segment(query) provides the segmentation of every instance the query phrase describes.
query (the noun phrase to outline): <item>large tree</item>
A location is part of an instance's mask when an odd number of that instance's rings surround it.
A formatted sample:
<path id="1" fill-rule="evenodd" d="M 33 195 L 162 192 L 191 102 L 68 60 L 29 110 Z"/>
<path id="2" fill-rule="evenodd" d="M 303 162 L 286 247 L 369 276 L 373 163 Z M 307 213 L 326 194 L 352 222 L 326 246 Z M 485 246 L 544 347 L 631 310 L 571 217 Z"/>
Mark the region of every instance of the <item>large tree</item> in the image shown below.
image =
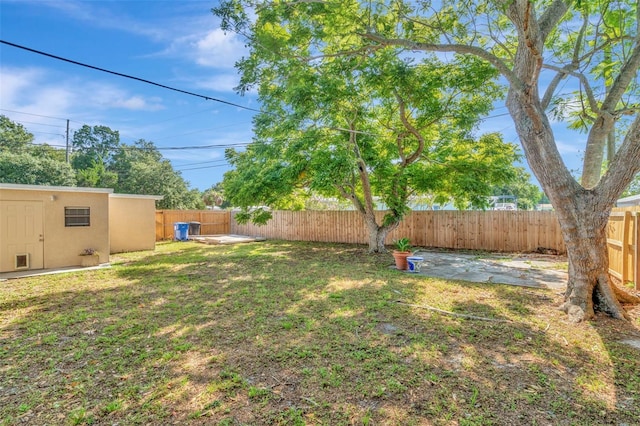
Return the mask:
<path id="1" fill-rule="evenodd" d="M 538 186 L 530 182 L 531 176 L 526 172 L 524 168 L 518 168 L 516 172 L 517 176 L 510 182 L 504 185 L 495 185 L 492 190 L 492 195 L 497 196 L 512 196 L 517 204 L 517 208 L 520 210 L 534 210 L 544 195 Z"/>
<path id="2" fill-rule="evenodd" d="M 117 184 L 118 176 L 113 172 L 109 170 L 112 164 L 112 157 L 119 151 L 121 144 L 118 130 L 113 130 L 106 126 L 93 126 L 84 125 L 74 133 L 72 140 L 73 153 L 72 160 L 72 166 L 77 172 L 77 180 L 79 186 L 88 187 L 99 187 L 112 188 Z"/>
<path id="3" fill-rule="evenodd" d="M 4 115 L 0 115 L 0 152 L 10 152 L 16 154 L 26 154 L 40 158 L 46 158 L 59 161 L 64 161 L 66 152 L 62 149 L 57 149 L 47 144 L 34 144 L 34 135 L 30 132 L 21 124 L 13 121 Z"/>
<path id="4" fill-rule="evenodd" d="M 358 23 L 347 20 L 353 4 L 336 4 L 336 10 L 323 4 L 309 5 L 319 13 L 302 15 L 285 3 L 259 9 L 255 23 L 240 14 L 229 13 L 230 4 L 224 4 L 215 12 L 229 19 L 224 23 L 247 34 L 251 55 L 238 65 L 242 75 L 240 91 L 257 87 L 264 112 L 255 118 L 255 140 L 245 152 L 228 151 L 228 158 L 235 170 L 226 174 L 224 182 L 225 192 L 233 204 L 252 210 L 245 217 L 259 221 L 269 217 L 256 204 L 279 208 L 292 202 L 304 189 L 330 197 L 342 197 L 350 201 L 363 218 L 368 230 L 370 251 L 384 251 L 385 237 L 397 226 L 408 210 L 408 201 L 411 194 L 428 192 L 454 199 L 457 205 L 483 207 L 493 184 L 503 183 L 515 174 L 512 164 L 517 157 L 514 145 L 506 144 L 496 134 L 474 137 L 473 131 L 479 117 L 491 110 L 493 100 L 502 93 L 493 81 L 496 74 L 492 67 L 477 59 L 460 57 L 446 62 L 430 54 L 420 58 L 404 57 L 399 48 L 387 47 L 362 55 L 363 39 L 346 40 L 341 36 L 345 31 L 356 32 Z M 375 215 L 376 197 L 389 208 L 382 222 Z M 342 55 L 338 53 L 347 47 L 356 53 Z"/>
<path id="5" fill-rule="evenodd" d="M 345 32 L 334 36 L 344 41 L 338 55 L 354 53 L 352 39 L 363 39 L 369 42 L 369 50 L 359 48 L 359 52 L 372 52 L 388 46 L 402 47 L 411 52 L 433 52 L 476 57 L 492 65 L 502 76 L 508 87 L 507 105 L 529 165 L 557 212 L 569 257 L 569 275 L 564 307 L 572 322 L 592 318 L 598 309 L 616 318 L 627 316 L 618 299 L 624 297 L 609 278 L 606 230 L 609 214 L 616 200 L 640 171 L 640 128 L 638 70 L 640 63 L 640 9 L 635 1 L 509 0 L 466 2 L 456 0 L 422 1 L 327 1 L 284 2 L 301 21 L 314 19 L 320 14 L 339 13 L 343 22 L 357 22 L 360 28 L 345 26 Z M 564 163 L 557 146 L 552 121 L 564 118 L 555 107 L 564 104 L 580 111 L 587 129 L 583 175 L 580 182 L 574 178 Z M 616 126 L 622 135 L 618 144 L 608 144 L 615 152 L 604 175 L 600 176 L 604 150 Z M 243 6 L 262 11 L 284 3 L 232 1 L 225 10 L 238 12 Z M 316 46 L 320 38 L 311 33 L 309 46 Z"/>
<path id="6" fill-rule="evenodd" d="M 174 170 L 171 162 L 164 157 L 153 142 L 141 139 L 132 145 L 121 144 L 118 149 L 110 158 L 109 171 L 117 177 L 117 181 L 113 186 L 115 193 L 162 195 L 163 199 L 157 202 L 157 207 L 161 209 L 200 209 L 205 207 L 199 191 L 189 189 L 188 184 L 178 171 Z"/>
<path id="7" fill-rule="evenodd" d="M 8 152 L 19 153 L 27 151 L 34 139 L 34 135 L 28 131 L 22 124 L 13 121 L 4 115 L 0 115 L 0 152 Z"/>
<path id="8" fill-rule="evenodd" d="M 46 144 L 34 144 L 34 136 L 21 124 L 14 122 L 4 115 L 0 115 L 0 182 L 7 183 L 44 185 L 75 185 L 76 182 L 73 171 L 69 165 L 58 160 L 65 157 L 63 153 Z"/>
<path id="9" fill-rule="evenodd" d="M 26 153 L 13 153 L 5 151 L 0 151 L 0 182 L 7 183 L 38 185 L 71 186 L 75 186 L 76 182 L 75 178 L 75 174 L 69 164 L 49 158 L 44 158 L 36 157 Z"/>

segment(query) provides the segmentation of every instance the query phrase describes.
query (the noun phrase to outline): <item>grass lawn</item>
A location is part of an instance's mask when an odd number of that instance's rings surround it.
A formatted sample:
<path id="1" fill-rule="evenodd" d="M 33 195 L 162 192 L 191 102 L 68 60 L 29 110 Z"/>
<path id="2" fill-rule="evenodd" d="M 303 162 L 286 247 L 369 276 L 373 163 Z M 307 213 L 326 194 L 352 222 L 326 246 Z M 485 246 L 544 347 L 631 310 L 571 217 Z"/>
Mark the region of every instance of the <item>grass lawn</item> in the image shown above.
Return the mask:
<path id="1" fill-rule="evenodd" d="M 392 255 L 368 255 L 364 246 L 279 242 L 265 242 L 230 246 L 209 246 L 192 243 L 163 243 L 154 251 L 113 256 L 113 268 L 0 282 L 0 424 L 58 425 L 205 424 L 219 425 L 264 424 L 299 425 L 551 425 L 638 424 L 640 417 L 640 351 L 619 341 L 640 337 L 640 320 L 635 309 L 632 323 L 605 319 L 572 326 L 557 308 L 562 296 L 550 291 L 432 279 L 391 270 Z M 503 321 L 470 320 L 403 304 L 398 301 Z"/>

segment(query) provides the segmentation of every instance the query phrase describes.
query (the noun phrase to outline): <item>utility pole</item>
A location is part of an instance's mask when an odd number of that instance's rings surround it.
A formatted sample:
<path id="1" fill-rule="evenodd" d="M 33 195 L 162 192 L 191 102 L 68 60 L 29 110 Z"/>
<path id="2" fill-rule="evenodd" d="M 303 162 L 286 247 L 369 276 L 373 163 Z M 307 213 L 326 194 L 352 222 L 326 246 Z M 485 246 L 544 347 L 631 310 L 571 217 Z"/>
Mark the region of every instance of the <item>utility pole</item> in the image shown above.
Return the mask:
<path id="1" fill-rule="evenodd" d="M 66 121 L 66 154 L 65 159 L 66 157 L 66 163 L 69 163 L 69 124 L 70 120 L 68 118 Z"/>

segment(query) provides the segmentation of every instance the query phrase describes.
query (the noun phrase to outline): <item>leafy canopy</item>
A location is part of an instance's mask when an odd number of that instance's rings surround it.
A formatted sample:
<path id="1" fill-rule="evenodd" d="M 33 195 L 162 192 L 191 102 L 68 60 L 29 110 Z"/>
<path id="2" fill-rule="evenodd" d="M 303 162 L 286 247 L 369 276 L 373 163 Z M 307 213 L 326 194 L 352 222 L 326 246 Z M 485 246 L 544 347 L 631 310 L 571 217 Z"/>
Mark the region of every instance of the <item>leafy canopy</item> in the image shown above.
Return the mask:
<path id="1" fill-rule="evenodd" d="M 518 157 L 514 145 L 504 143 L 498 135 L 473 136 L 478 119 L 490 111 L 494 100 L 504 93 L 494 81 L 497 74 L 493 67 L 475 58 L 458 56 L 416 55 L 394 47 L 367 49 L 358 33 L 369 11 L 358 2 L 315 2 L 273 3 L 257 8 L 255 21 L 245 10 L 251 3 L 231 1 L 222 3 L 214 12 L 223 18 L 223 28 L 246 34 L 252 53 L 238 64 L 241 75 L 240 93 L 257 89 L 264 110 L 254 121 L 255 139 L 245 152 L 227 151 L 227 159 L 236 168 L 225 175 L 224 190 L 234 205 L 248 208 L 265 205 L 276 208 L 302 208 L 305 194 L 318 193 L 328 197 L 342 197 L 351 200 L 358 210 L 366 212 L 376 196 L 390 209 L 384 224 L 397 223 L 408 210 L 407 201 L 412 194 L 431 193 L 443 200 L 454 199 L 458 206 L 484 206 L 492 184 L 508 181 L 515 173 L 512 164 Z M 267 217 L 259 210 L 254 210 L 262 220 Z"/>

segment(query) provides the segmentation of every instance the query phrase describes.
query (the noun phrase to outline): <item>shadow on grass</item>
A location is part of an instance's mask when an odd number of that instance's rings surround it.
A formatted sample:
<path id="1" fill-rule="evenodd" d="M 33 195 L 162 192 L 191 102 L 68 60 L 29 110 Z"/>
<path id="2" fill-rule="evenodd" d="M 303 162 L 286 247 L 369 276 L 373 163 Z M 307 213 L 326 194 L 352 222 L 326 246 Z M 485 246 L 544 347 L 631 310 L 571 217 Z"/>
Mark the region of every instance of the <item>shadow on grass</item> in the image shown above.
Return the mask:
<path id="1" fill-rule="evenodd" d="M 179 424 L 412 424 L 428 422 L 436 424 L 518 424 L 631 423 L 638 417 L 638 383 L 632 379 L 634 364 L 626 365 L 629 353 L 603 335 L 601 344 L 583 341 L 598 337 L 598 325 L 567 326 L 562 315 L 550 307 L 553 295 L 544 291 L 429 279 L 389 270 L 391 255 L 368 255 L 361 246 L 272 242 L 232 246 L 165 245 L 160 252 L 131 259 L 106 271 L 78 273 L 56 278 L 19 280 L 0 301 L 3 318 L 0 412 L 5 423 L 56 424 L 62 423 Z M 474 321 L 402 304 L 397 300 L 416 305 L 432 305 L 448 311 L 510 322 Z"/>

